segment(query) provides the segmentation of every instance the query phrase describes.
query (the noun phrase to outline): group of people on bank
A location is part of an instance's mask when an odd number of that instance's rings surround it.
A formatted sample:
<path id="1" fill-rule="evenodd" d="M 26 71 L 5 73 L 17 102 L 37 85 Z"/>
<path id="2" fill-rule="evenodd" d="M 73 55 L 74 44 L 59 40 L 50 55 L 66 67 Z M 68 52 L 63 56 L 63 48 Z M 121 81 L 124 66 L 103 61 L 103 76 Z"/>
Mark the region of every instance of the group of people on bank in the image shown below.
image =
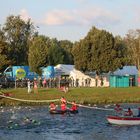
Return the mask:
<path id="1" fill-rule="evenodd" d="M 69 108 L 67 106 L 67 102 L 65 98 L 63 97 L 61 97 L 60 102 L 61 100 L 61 104 L 60 107 L 61 111 L 67 111 L 65 110 L 73 111 L 77 111 L 78 109 L 78 107 L 75 101 L 74 100 L 71 104 L 73 105 Z M 52 101 L 49 107 L 50 111 L 54 111 L 58 109 L 57 108 L 58 106 L 53 102 Z"/>
<path id="2" fill-rule="evenodd" d="M 134 117 L 133 116 L 134 114 L 130 107 L 129 107 L 127 111 L 123 111 L 123 108 L 118 104 L 115 105 L 117 106 L 113 109 L 115 110 L 117 115 L 121 115 Z M 140 108 L 138 108 L 138 113 L 137 117 L 140 117 Z"/>

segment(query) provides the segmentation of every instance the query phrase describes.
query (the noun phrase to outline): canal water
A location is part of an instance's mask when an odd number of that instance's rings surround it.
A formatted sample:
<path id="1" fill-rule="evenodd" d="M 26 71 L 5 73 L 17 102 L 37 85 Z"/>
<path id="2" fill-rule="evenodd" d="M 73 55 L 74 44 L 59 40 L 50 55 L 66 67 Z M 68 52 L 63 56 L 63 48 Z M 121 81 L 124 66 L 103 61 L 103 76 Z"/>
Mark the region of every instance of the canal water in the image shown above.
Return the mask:
<path id="1" fill-rule="evenodd" d="M 109 111 L 97 110 L 85 108 L 79 108 L 79 113 L 74 115 L 70 114 L 62 115 L 50 115 L 48 111 L 48 107 L 47 106 L 31 107 L 27 106 L 29 107 L 1 107 L 0 110 L 0 140 L 139 140 L 140 138 L 140 126 L 118 126 L 112 125 L 107 123 L 106 116 L 110 115 L 115 113 L 113 111 Z M 132 107 L 136 107 L 138 106 L 132 105 Z"/>

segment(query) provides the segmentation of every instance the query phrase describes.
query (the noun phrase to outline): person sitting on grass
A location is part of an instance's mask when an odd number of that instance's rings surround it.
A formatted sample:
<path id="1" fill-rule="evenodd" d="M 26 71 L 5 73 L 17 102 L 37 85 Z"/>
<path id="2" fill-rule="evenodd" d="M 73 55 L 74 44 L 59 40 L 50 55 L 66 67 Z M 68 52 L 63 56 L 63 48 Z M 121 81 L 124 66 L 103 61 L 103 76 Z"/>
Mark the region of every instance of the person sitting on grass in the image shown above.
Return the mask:
<path id="1" fill-rule="evenodd" d="M 133 113 L 131 109 L 129 107 L 128 109 L 125 113 L 124 115 L 127 116 L 133 116 Z"/>

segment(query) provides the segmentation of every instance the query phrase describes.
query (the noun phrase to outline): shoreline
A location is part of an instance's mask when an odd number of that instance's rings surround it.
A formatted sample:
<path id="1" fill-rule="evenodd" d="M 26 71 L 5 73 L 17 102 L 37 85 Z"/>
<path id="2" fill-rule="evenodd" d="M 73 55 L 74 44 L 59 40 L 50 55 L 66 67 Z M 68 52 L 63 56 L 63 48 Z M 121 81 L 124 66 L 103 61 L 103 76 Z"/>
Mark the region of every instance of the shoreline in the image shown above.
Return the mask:
<path id="1" fill-rule="evenodd" d="M 60 99 L 63 95 L 68 101 L 73 102 L 71 101 L 75 100 L 77 104 L 88 105 L 94 106 L 95 104 L 98 105 L 103 105 L 119 103 L 140 103 L 140 89 L 139 87 L 123 88 L 99 88 L 93 87 L 95 88 L 70 88 L 68 93 L 65 93 L 61 91 L 58 89 L 52 88 L 48 89 L 44 88 L 40 88 L 38 89 L 38 93 L 34 93 L 33 90 L 31 94 L 27 93 L 27 88 L 7 89 L 1 89 L 0 93 L 5 93 L 10 95 L 11 97 L 19 99 L 30 100 L 47 100 Z M 28 105 L 33 106 L 39 105 L 37 106 L 43 105 L 47 105 L 50 103 L 31 103 L 15 101 L 7 99 L 1 98 L 0 101 L 0 106 L 24 106 Z M 56 103 L 58 104 L 61 103 L 57 101 Z"/>

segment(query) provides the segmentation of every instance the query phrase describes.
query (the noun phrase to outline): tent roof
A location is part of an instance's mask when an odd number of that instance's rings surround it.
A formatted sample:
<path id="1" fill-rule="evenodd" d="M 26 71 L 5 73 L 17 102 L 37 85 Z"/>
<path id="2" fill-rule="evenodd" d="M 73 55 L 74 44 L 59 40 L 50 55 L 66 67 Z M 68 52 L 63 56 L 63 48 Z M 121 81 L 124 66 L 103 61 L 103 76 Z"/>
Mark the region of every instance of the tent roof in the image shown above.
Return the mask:
<path id="1" fill-rule="evenodd" d="M 136 66 L 125 66 L 121 69 L 117 69 L 114 73 L 113 71 L 113 75 L 137 75 L 138 73 L 138 68 L 137 70 Z"/>
<path id="2" fill-rule="evenodd" d="M 57 76 L 62 75 L 70 75 L 70 72 L 74 70 L 74 65 L 68 65 L 62 64 L 58 64 L 58 65 L 54 67 L 56 75 L 59 75 Z"/>
<path id="3" fill-rule="evenodd" d="M 72 74 L 76 75 L 74 74 L 82 75 L 80 74 L 79 74 L 78 70 L 75 70 L 74 65 L 68 65 L 62 64 L 58 64 L 58 65 L 54 67 L 55 71 L 55 75 L 57 76 L 64 75 L 74 75 Z M 138 75 L 138 68 L 137 70 L 136 66 L 125 66 L 121 69 L 118 69 L 111 74 L 116 75 L 121 75 L 119 76 L 124 75 Z"/>

